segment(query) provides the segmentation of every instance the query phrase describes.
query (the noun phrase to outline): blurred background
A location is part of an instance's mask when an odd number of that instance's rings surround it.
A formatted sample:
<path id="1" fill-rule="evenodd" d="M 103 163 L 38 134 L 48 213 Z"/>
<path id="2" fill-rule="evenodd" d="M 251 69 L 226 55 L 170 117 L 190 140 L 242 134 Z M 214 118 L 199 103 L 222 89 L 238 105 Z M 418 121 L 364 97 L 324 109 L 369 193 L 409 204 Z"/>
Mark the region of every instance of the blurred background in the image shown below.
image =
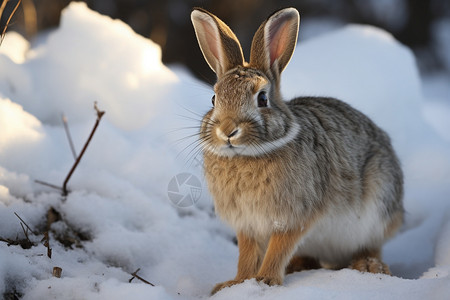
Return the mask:
<path id="1" fill-rule="evenodd" d="M 183 64 L 200 79 L 208 83 L 214 83 L 215 76 L 204 61 L 199 49 L 190 20 L 190 10 L 196 6 L 202 7 L 217 15 L 233 29 L 240 40 L 247 58 L 253 34 L 261 22 L 274 11 L 283 7 L 294 6 L 300 11 L 301 19 L 299 42 L 350 23 L 370 24 L 384 29 L 390 32 L 401 42 L 411 48 L 415 52 L 422 75 L 439 74 L 450 81 L 450 9 L 450 0 L 285 0 L 126 0 L 87 0 L 86 2 L 90 8 L 106 15 L 123 20 L 142 36 L 149 38 L 161 46 L 163 63 L 168 64 Z M 31 40 L 36 34 L 56 27 L 59 23 L 61 10 L 69 4 L 69 0 L 23 0 L 9 25 L 10 30 L 18 31 Z M 3 29 L 6 19 L 18 0 L 9 0 L 0 24 Z"/>

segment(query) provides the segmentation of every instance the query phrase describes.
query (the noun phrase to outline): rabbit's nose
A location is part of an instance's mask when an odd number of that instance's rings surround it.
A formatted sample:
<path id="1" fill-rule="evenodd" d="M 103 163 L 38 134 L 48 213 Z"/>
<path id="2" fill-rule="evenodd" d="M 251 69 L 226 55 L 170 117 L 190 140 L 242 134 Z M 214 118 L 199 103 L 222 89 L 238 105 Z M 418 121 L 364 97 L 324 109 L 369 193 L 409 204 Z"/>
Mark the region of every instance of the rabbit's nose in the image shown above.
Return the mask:
<path id="1" fill-rule="evenodd" d="M 221 121 L 221 125 L 218 127 L 216 132 L 217 134 L 222 140 L 227 141 L 234 137 L 235 139 L 238 135 L 239 131 L 239 129 L 236 123 L 231 118 L 227 118 Z"/>

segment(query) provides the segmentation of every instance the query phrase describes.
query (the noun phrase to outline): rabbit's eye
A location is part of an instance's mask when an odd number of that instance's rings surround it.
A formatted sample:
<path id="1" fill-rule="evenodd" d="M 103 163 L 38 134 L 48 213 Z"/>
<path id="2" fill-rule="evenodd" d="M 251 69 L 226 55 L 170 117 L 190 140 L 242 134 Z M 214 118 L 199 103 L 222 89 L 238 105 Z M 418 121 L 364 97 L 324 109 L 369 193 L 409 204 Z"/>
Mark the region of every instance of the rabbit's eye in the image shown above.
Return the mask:
<path id="1" fill-rule="evenodd" d="M 258 103 L 258 107 L 267 107 L 268 101 L 266 93 L 267 92 L 261 91 L 258 95 L 257 99 Z"/>
<path id="2" fill-rule="evenodd" d="M 213 107 L 215 106 L 215 96 L 214 94 L 211 100 Z"/>

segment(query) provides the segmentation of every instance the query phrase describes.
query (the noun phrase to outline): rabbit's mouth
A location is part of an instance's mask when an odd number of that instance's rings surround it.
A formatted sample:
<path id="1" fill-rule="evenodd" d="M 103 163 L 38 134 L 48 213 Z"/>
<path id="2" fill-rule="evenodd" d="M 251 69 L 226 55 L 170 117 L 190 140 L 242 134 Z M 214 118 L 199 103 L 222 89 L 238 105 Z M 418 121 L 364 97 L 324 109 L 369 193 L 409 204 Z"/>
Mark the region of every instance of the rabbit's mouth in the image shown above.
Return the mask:
<path id="1" fill-rule="evenodd" d="M 244 151 L 245 153 L 245 146 L 239 145 L 241 146 L 235 145 L 234 145 L 230 142 L 227 143 L 227 144 L 220 147 L 216 153 L 217 155 L 221 156 L 232 157 L 237 155 L 241 155 Z"/>
<path id="2" fill-rule="evenodd" d="M 227 141 L 227 143 L 226 147 L 232 149 L 230 148 L 235 148 L 235 144 L 234 146 L 229 138 Z"/>

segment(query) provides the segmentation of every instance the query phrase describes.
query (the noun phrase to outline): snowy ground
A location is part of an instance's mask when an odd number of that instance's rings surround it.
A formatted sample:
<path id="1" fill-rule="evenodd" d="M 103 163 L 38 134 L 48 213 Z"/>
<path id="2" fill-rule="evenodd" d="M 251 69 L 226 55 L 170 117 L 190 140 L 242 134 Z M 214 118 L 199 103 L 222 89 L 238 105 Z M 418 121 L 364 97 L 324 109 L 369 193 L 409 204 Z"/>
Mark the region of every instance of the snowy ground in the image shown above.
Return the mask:
<path id="1" fill-rule="evenodd" d="M 178 141 L 195 133 L 201 115 L 209 109 L 212 91 L 179 67 L 168 68 L 161 63 L 159 47 L 138 35 L 122 23 L 90 11 L 82 4 L 71 4 L 64 13 L 60 27 L 31 46 L 17 34 L 9 33 L 0 49 L 0 238 L 13 240 L 25 238 L 15 211 L 35 232 L 42 233 L 45 229 L 47 211 L 53 206 L 63 217 L 51 225 L 50 242 L 53 253 L 50 260 L 40 234 L 29 238 L 38 245 L 28 249 L 0 241 L 0 295 L 22 295 L 26 299 L 205 299 L 215 283 L 232 278 L 235 273 L 238 251 L 233 241 L 233 232 L 214 217 L 212 204 L 202 178 L 193 137 Z M 365 274 L 346 269 L 339 271 L 319 270 L 296 273 L 286 277 L 284 286 L 268 287 L 252 280 L 217 293 L 213 299 L 384 299 L 388 298 L 443 299 L 450 295 L 450 138 L 449 131 L 450 103 L 434 95 L 432 101 L 422 95 L 421 83 L 412 53 L 393 39 L 390 35 L 373 27 L 347 26 L 337 31 L 300 43 L 283 76 L 282 87 L 286 98 L 301 95 L 325 95 L 341 98 L 366 113 L 390 133 L 401 159 L 406 177 L 406 221 L 400 233 L 385 245 L 384 256 L 395 276 Z M 95 121 L 94 100 L 106 113 L 87 151 L 69 184 L 71 192 L 65 200 L 58 191 L 35 183 L 37 179 L 61 185 L 74 160 L 69 147 L 61 120 L 62 112 L 67 116 L 76 148 L 79 153 Z M 202 183 L 201 195 L 196 204 L 185 208 L 176 207 L 168 197 L 168 185 L 173 177 L 184 172 L 194 174 Z M 130 274 L 140 267 L 139 275 L 157 286 L 153 287 L 135 279 L 129 284 Z M 66 247 L 59 243 L 71 235 L 81 243 Z M 51 277 L 54 266 L 62 268 L 62 278 Z M 427 95 L 433 95 L 432 83 L 427 83 Z"/>

